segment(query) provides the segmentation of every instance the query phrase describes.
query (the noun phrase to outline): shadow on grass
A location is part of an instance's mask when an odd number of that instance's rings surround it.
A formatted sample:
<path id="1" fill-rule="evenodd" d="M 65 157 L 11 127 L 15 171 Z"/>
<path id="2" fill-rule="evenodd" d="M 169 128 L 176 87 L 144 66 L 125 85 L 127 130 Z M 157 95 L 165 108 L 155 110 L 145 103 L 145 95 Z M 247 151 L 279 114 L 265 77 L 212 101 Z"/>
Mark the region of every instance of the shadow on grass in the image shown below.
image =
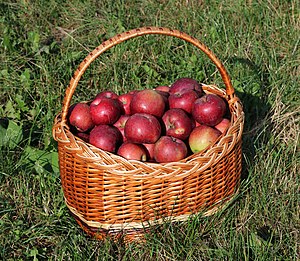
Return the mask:
<path id="1" fill-rule="evenodd" d="M 270 138 L 270 127 L 269 123 L 267 119 L 270 113 L 271 109 L 271 105 L 268 101 L 268 96 L 270 91 L 269 74 L 249 59 L 243 58 L 233 57 L 235 58 L 229 58 L 228 62 L 232 64 L 239 64 L 248 69 L 257 77 L 257 83 L 260 89 L 258 90 L 256 95 L 252 94 L 251 92 L 235 90 L 236 94 L 240 99 L 243 105 L 243 109 L 245 114 L 245 119 L 243 135 L 243 145 L 242 149 L 243 153 L 242 174 L 241 181 L 248 179 L 249 175 L 248 171 L 250 166 L 254 164 L 254 160 L 257 148 L 257 145 L 267 142 Z"/>

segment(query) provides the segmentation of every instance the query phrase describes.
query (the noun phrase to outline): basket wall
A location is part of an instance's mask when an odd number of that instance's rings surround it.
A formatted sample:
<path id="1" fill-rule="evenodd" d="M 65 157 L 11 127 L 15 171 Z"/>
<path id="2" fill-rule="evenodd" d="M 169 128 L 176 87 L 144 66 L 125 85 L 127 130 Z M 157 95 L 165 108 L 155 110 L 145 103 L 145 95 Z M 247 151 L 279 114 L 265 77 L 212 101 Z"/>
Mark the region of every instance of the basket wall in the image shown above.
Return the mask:
<path id="1" fill-rule="evenodd" d="M 186 215 L 199 212 L 207 209 L 228 198 L 234 193 L 239 181 L 241 169 L 241 142 L 239 141 L 232 150 L 222 157 L 218 163 L 214 163 L 204 171 L 196 170 L 189 175 L 175 176 L 169 174 L 163 177 L 149 178 L 143 175 L 139 178 L 137 174 L 132 177 L 129 175 L 114 175 L 106 168 L 96 168 L 83 161 L 78 161 L 75 154 L 65 149 L 65 146 L 59 146 L 59 150 L 66 160 L 62 160 L 60 163 L 62 185 L 66 202 L 75 214 L 80 215 L 86 222 L 90 221 L 91 226 L 107 228 L 124 228 L 128 227 L 141 228 L 147 226 L 148 221 L 160 219 L 164 217 L 171 217 L 175 220 L 184 219 Z"/>

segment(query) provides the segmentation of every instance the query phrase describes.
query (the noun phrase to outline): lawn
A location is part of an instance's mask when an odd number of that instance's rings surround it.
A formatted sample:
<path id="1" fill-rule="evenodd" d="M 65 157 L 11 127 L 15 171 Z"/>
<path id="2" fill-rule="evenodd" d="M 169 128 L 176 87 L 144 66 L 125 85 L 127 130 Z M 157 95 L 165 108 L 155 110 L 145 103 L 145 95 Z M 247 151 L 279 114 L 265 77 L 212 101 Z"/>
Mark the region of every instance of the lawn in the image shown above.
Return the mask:
<path id="1" fill-rule="evenodd" d="M 300 96 L 299 92 L 300 68 L 300 3 L 295 0 L 282 1 L 278 0 L 216 1 L 201 0 L 137 1 L 133 0 L 69 1 L 56 0 L 42 1 L 1 1 L 0 51 L 0 260 L 300 260 L 300 149 L 299 144 L 300 122 Z M 153 230 L 147 235 L 145 243 L 138 242 L 127 245 L 109 240 L 98 241 L 87 236 L 75 222 L 64 202 L 58 167 L 57 143 L 52 139 L 52 128 L 55 116 L 61 109 L 65 91 L 74 72 L 79 64 L 90 52 L 104 41 L 117 34 L 132 29 L 149 25 L 167 27 L 183 31 L 205 43 L 222 61 L 230 74 L 233 85 L 244 106 L 245 122 L 243 137 L 243 169 L 239 194 L 232 205 L 210 217 L 196 216 L 181 224 L 164 223 L 160 230 Z M 135 89 L 142 89 L 169 83 L 180 77 L 192 77 L 203 83 L 217 85 L 223 88 L 222 80 L 215 67 L 207 57 L 190 45 L 172 37 L 146 36 L 130 40 L 113 48 L 99 57 L 87 70 L 77 88 L 72 101 L 89 100 L 102 90 L 113 90 L 119 94 Z"/>

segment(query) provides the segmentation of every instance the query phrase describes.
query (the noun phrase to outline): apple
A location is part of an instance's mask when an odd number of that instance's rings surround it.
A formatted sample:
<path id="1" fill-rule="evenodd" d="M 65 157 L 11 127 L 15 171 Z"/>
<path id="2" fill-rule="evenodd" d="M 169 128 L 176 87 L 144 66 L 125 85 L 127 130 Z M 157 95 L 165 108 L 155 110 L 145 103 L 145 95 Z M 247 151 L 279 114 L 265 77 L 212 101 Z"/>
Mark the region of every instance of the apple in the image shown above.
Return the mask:
<path id="1" fill-rule="evenodd" d="M 161 85 L 162 86 L 158 86 L 154 89 L 157 91 L 159 91 L 169 93 L 170 87 L 169 86 Z"/>
<path id="2" fill-rule="evenodd" d="M 169 103 L 168 99 L 170 95 L 168 92 L 160 91 L 161 90 L 156 90 L 156 92 L 157 92 L 162 96 L 165 103 L 165 107 L 164 111 L 168 110 L 169 108 Z"/>
<path id="3" fill-rule="evenodd" d="M 184 140 L 188 137 L 192 130 L 193 124 L 192 120 L 191 119 L 183 109 L 177 108 L 167 110 L 162 117 L 162 121 L 164 122 L 166 133 L 167 136 L 171 136 L 179 139 Z"/>
<path id="4" fill-rule="evenodd" d="M 163 100 L 168 100 L 169 94 L 170 96 L 169 92 L 162 91 L 160 90 L 156 90 L 155 88 L 155 91 L 161 95 L 163 95 L 161 96 L 165 99 Z"/>
<path id="5" fill-rule="evenodd" d="M 194 118 L 190 115 L 190 119 L 192 123 L 192 128 L 193 130 L 196 126 L 197 128 L 197 123 Z"/>
<path id="6" fill-rule="evenodd" d="M 68 117 L 70 125 L 74 126 L 79 132 L 84 132 L 89 130 L 93 128 L 94 126 L 94 124 L 91 117 L 90 110 L 90 106 L 85 103 L 78 103 L 70 107 L 68 115 Z"/>
<path id="7" fill-rule="evenodd" d="M 181 140 L 170 136 L 161 136 L 159 140 L 155 143 L 154 150 L 154 158 L 156 162 L 160 163 L 167 162 L 171 162 L 178 161 L 185 158 L 187 155 L 187 147 L 185 143 Z"/>
<path id="8" fill-rule="evenodd" d="M 195 79 L 189 78 L 179 78 L 171 85 L 169 90 L 170 94 L 179 93 L 181 93 L 186 90 L 193 90 L 197 92 L 200 97 L 203 93 L 202 87 Z"/>
<path id="9" fill-rule="evenodd" d="M 162 116 L 165 110 L 165 101 L 161 94 L 154 90 L 147 89 L 135 93 L 132 98 L 130 106 L 131 114 L 140 113 L 145 113 L 160 117 Z"/>
<path id="10" fill-rule="evenodd" d="M 205 95 L 197 99 L 194 103 L 193 109 L 192 110 L 192 114 L 194 119 L 201 124 L 204 124 L 210 126 L 214 126 L 221 122 L 221 121 L 223 117 L 226 112 L 226 104 L 224 100 L 222 98 L 215 94 L 205 94 Z"/>
<path id="11" fill-rule="evenodd" d="M 169 108 L 180 108 L 184 110 L 189 113 L 191 114 L 194 103 L 199 97 L 198 93 L 196 91 L 192 90 L 184 90 L 180 92 L 171 93 L 168 99 L 169 104 Z"/>
<path id="12" fill-rule="evenodd" d="M 110 125 L 98 125 L 93 128 L 90 133 L 89 138 L 89 143 L 103 150 L 105 150 L 111 152 L 116 152 L 117 147 L 118 148 L 122 141 L 122 135 L 119 130 L 115 127 Z"/>
<path id="13" fill-rule="evenodd" d="M 118 97 L 118 99 L 122 105 L 124 113 L 128 115 L 132 114 L 131 113 L 130 109 L 130 105 L 133 95 L 133 93 L 125 93 L 123 94 Z"/>
<path id="14" fill-rule="evenodd" d="M 223 118 L 221 121 L 221 122 L 214 126 L 217 129 L 222 133 L 226 133 L 224 132 L 229 128 L 230 124 L 230 120 L 226 118 Z"/>
<path id="15" fill-rule="evenodd" d="M 203 124 L 198 123 L 200 122 L 195 121 L 195 125 L 194 128 L 202 125 Z"/>
<path id="16" fill-rule="evenodd" d="M 113 99 L 104 97 L 102 98 L 97 98 L 92 101 L 90 105 L 90 111 L 92 119 L 95 125 L 99 125 L 112 124 L 116 122 L 119 118 L 121 114 L 122 109 L 120 103 L 117 99 Z"/>
<path id="17" fill-rule="evenodd" d="M 135 114 L 130 116 L 125 124 L 124 133 L 128 141 L 139 143 L 155 143 L 159 138 L 161 134 L 161 127 L 160 123 L 156 117 L 150 114 L 142 113 L 137 113 Z"/>
<path id="18" fill-rule="evenodd" d="M 147 159 L 151 161 L 152 160 L 154 160 L 154 149 L 155 143 L 143 143 L 143 144 L 147 151 Z"/>
<path id="19" fill-rule="evenodd" d="M 168 100 L 169 94 L 168 92 L 160 91 L 161 90 L 156 90 L 156 92 L 157 92 L 162 96 L 165 103 L 165 107 L 164 111 L 168 110 L 169 108 L 169 104 Z"/>
<path id="20" fill-rule="evenodd" d="M 132 90 L 128 92 L 130 94 L 134 94 L 140 91 L 141 90 Z"/>
<path id="21" fill-rule="evenodd" d="M 77 132 L 75 135 L 81 139 L 86 142 L 89 142 L 89 134 L 85 132 Z"/>
<path id="22" fill-rule="evenodd" d="M 131 115 L 124 114 L 126 115 L 121 115 L 119 118 L 113 125 L 114 126 L 118 128 L 122 135 L 124 143 L 126 140 L 126 136 L 125 138 L 124 131 L 125 125 L 127 121 L 130 116 Z"/>
<path id="23" fill-rule="evenodd" d="M 141 144 L 134 143 L 130 142 L 125 142 L 127 143 L 123 143 L 119 148 L 117 152 L 118 155 L 123 157 L 129 160 L 133 160 L 146 161 L 147 159 L 147 149 Z"/>
<path id="24" fill-rule="evenodd" d="M 107 98 L 114 99 L 118 99 L 119 96 L 118 96 L 115 92 L 111 91 L 106 90 L 108 91 L 103 91 L 98 94 L 97 95 L 95 98 L 96 99 Z"/>
<path id="25" fill-rule="evenodd" d="M 218 130 L 212 127 L 205 125 L 200 125 L 192 130 L 188 140 L 189 146 L 192 152 L 195 153 L 202 151 L 214 143 L 218 138 L 221 134 L 222 133 Z"/>

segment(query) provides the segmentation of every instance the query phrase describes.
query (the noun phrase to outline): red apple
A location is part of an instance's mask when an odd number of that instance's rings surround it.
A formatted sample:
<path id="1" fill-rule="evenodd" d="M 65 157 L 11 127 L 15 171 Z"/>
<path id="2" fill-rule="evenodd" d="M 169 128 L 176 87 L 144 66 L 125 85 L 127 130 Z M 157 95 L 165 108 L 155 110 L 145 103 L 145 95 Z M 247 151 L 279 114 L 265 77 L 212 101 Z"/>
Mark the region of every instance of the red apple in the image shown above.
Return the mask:
<path id="1" fill-rule="evenodd" d="M 86 142 L 89 142 L 89 134 L 84 132 L 77 132 L 75 135 L 81 139 Z"/>
<path id="2" fill-rule="evenodd" d="M 130 94 L 134 94 L 140 91 L 141 90 L 132 90 L 128 92 Z"/>
<path id="3" fill-rule="evenodd" d="M 125 125 L 124 134 L 128 141 L 139 143 L 154 143 L 157 141 L 161 134 L 161 127 L 160 123 L 156 117 L 152 115 L 144 113 L 137 113 L 131 116 L 130 116 Z"/>
<path id="4" fill-rule="evenodd" d="M 168 100 L 169 94 L 170 96 L 169 92 L 167 92 L 155 89 L 156 92 L 163 96 L 164 99 Z"/>
<path id="5" fill-rule="evenodd" d="M 78 131 L 83 132 L 87 131 L 94 127 L 94 124 L 91 117 L 90 110 L 90 106 L 85 103 L 78 103 L 70 107 L 68 116 L 70 124 L 75 127 Z"/>
<path id="6" fill-rule="evenodd" d="M 116 127 L 108 125 L 98 125 L 93 128 L 90 133 L 89 139 L 89 143 L 103 150 L 105 150 L 111 152 L 115 152 L 119 145 L 121 144 L 122 140 L 122 136 L 120 132 Z"/>
<path id="7" fill-rule="evenodd" d="M 203 93 L 202 87 L 195 79 L 189 78 L 181 78 L 177 80 L 171 85 L 169 90 L 170 94 L 178 93 L 182 93 L 184 91 L 189 90 L 193 90 L 197 92 L 200 97 Z"/>
<path id="8" fill-rule="evenodd" d="M 192 128 L 193 130 L 196 126 L 197 128 L 197 123 L 191 115 L 190 117 L 192 124 Z"/>
<path id="9" fill-rule="evenodd" d="M 119 148 L 117 152 L 117 154 L 129 160 L 133 160 L 146 161 L 147 159 L 147 151 L 145 147 L 141 144 L 126 142 L 127 143 L 123 143 Z"/>
<path id="10" fill-rule="evenodd" d="M 195 121 L 195 125 L 193 129 L 196 127 L 203 125 L 199 123 L 200 122 Z"/>
<path id="11" fill-rule="evenodd" d="M 189 146 L 192 152 L 195 153 L 202 151 L 214 143 L 218 138 L 221 134 L 222 133 L 218 130 L 212 127 L 205 125 L 200 125 L 192 130 L 191 134 L 190 134 L 188 142 L 189 142 Z"/>
<path id="12" fill-rule="evenodd" d="M 143 143 L 144 146 L 147 150 L 147 159 L 151 160 L 150 161 L 154 159 L 154 149 L 155 143 Z"/>
<path id="13" fill-rule="evenodd" d="M 124 113 L 128 115 L 130 115 L 131 114 L 130 109 L 130 105 L 133 95 L 133 93 L 127 93 L 120 95 L 118 98 L 118 99 L 121 103 L 123 108 Z"/>
<path id="14" fill-rule="evenodd" d="M 103 91 L 98 94 L 97 95 L 95 99 L 101 98 L 99 99 L 103 98 L 118 99 L 119 96 L 114 92 L 112 91 L 110 91 L 106 90 L 108 91 Z"/>
<path id="15" fill-rule="evenodd" d="M 161 90 L 156 90 L 156 92 L 157 92 L 162 96 L 165 103 L 165 107 L 164 111 L 165 111 L 169 109 L 169 101 L 168 103 L 169 94 L 168 92 L 160 91 Z"/>
<path id="16" fill-rule="evenodd" d="M 184 140 L 188 137 L 191 131 L 192 131 L 193 123 L 191 119 L 183 109 L 175 108 L 174 108 L 165 112 L 162 118 L 163 121 L 165 126 L 167 136 L 171 136 L 179 139 Z"/>
<path id="17" fill-rule="evenodd" d="M 222 134 L 223 133 L 229 128 L 230 124 L 230 120 L 226 118 L 223 118 L 221 121 L 221 122 L 216 125 L 215 124 L 215 128 L 219 130 Z"/>
<path id="18" fill-rule="evenodd" d="M 116 122 L 119 118 L 120 117 L 122 108 L 121 107 L 120 102 L 116 99 L 107 98 L 103 97 L 104 98 L 97 98 L 93 100 L 90 106 L 90 111 L 92 119 L 95 125 L 99 125 L 112 124 Z"/>
<path id="19" fill-rule="evenodd" d="M 169 93 L 170 88 L 171 87 L 162 85 L 157 87 L 156 86 L 155 90 L 164 92 Z"/>
<path id="20" fill-rule="evenodd" d="M 165 103 L 164 99 L 161 94 L 154 90 L 147 89 L 135 93 L 132 98 L 130 106 L 131 114 L 140 113 L 145 113 L 160 117 L 162 116 L 165 110 Z"/>
<path id="21" fill-rule="evenodd" d="M 189 113 L 191 114 L 194 103 L 199 97 L 199 96 L 196 91 L 192 90 L 184 90 L 181 92 L 177 92 L 170 94 L 169 98 L 168 98 L 170 110 L 172 108 L 180 108 L 184 110 Z"/>
<path id="22" fill-rule="evenodd" d="M 195 101 L 192 111 L 192 114 L 194 119 L 201 124 L 204 124 L 210 126 L 214 126 L 221 122 L 221 121 L 223 117 L 226 112 L 226 104 L 224 100 L 220 97 L 218 95 L 212 94 L 206 94 Z"/>
<path id="23" fill-rule="evenodd" d="M 185 158 L 187 155 L 187 148 L 185 143 L 181 140 L 173 137 L 167 136 L 163 136 L 155 143 L 154 150 L 154 157 L 155 161 L 160 163 L 167 162 L 173 162 L 178 161 Z"/>
<path id="24" fill-rule="evenodd" d="M 123 137 L 123 141 L 125 142 L 126 140 L 126 136 L 125 138 L 124 131 L 125 125 L 130 116 L 131 115 L 128 115 L 124 114 L 126 115 L 121 115 L 119 118 L 113 125 L 118 128 L 121 133 Z"/>

